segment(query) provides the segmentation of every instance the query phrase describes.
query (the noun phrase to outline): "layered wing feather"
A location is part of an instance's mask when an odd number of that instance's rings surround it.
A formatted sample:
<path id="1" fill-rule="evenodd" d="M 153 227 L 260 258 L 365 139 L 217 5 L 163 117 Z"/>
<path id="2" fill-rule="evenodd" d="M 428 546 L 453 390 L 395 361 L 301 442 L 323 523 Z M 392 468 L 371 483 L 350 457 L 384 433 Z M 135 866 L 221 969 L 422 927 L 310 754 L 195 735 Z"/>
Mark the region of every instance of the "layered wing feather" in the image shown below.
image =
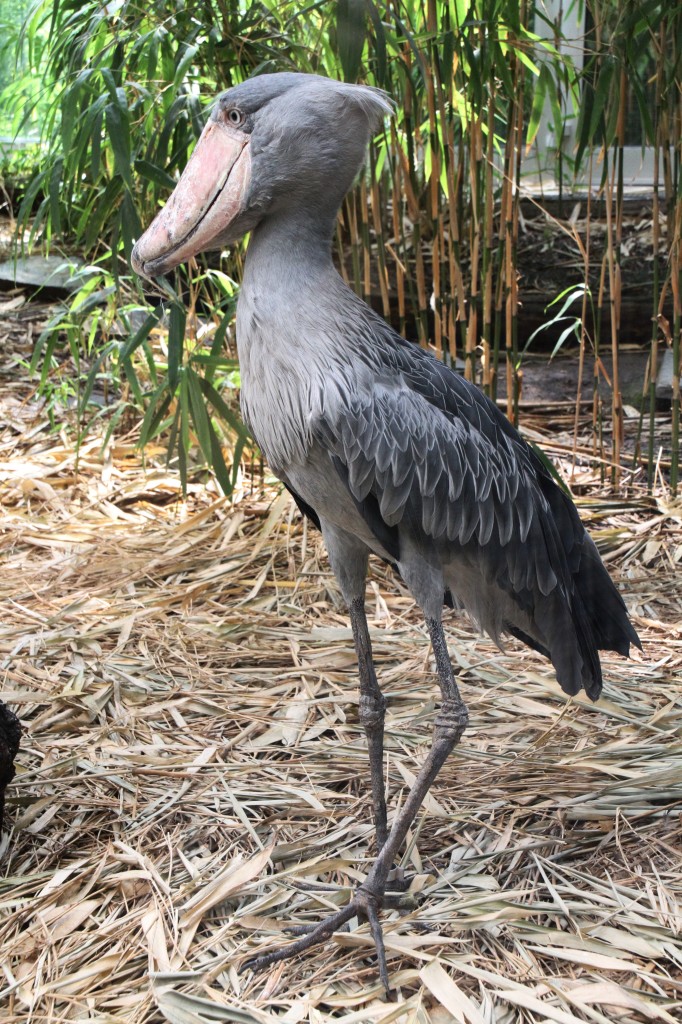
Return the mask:
<path id="1" fill-rule="evenodd" d="M 557 486 L 540 459 L 490 400 L 444 365 L 392 333 L 388 343 L 360 349 L 370 371 L 353 389 L 331 382 L 312 424 L 312 437 L 327 451 L 356 505 L 380 542 L 392 539 L 391 558 L 400 561 L 399 538 L 406 530 L 412 539 L 438 552 L 443 562 L 461 561 L 480 570 L 480 589 L 491 587 L 512 601 L 512 613 L 502 627 L 552 658 L 562 687 L 573 693 L 582 685 L 595 698 L 602 687 L 598 647 L 628 654 L 630 643 L 640 644 L 621 600 L 569 497 Z M 516 622 L 513 607 L 520 609 Z"/>
<path id="2" fill-rule="evenodd" d="M 493 441 L 470 419 L 439 408 L 405 383 L 397 387 L 388 382 L 377 382 L 372 389 L 346 395 L 344 403 L 337 403 L 313 424 L 314 438 L 329 451 L 359 508 L 373 500 L 383 523 L 392 528 L 399 524 L 416 538 L 422 536 L 445 548 L 505 549 L 509 580 L 516 589 L 533 588 L 546 595 L 556 587 L 559 579 L 566 583 L 570 574 L 565 558 L 548 559 L 536 544 L 526 550 L 533 531 L 544 526 L 548 534 L 545 546 L 557 547 L 551 523 L 547 518 L 548 506 L 533 477 L 531 465 L 514 451 L 514 441 L 502 433 Z"/>

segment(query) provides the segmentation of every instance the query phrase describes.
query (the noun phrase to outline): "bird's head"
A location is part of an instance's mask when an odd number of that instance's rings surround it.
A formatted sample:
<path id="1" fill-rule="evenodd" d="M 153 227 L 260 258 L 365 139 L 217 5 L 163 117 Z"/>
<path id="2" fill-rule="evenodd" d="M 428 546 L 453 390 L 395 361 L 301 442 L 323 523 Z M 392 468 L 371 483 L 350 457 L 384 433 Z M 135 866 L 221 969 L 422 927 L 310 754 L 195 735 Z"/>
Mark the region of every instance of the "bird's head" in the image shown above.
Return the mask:
<path id="1" fill-rule="evenodd" d="M 253 78 L 224 92 L 217 101 L 187 165 L 171 197 L 133 249 L 132 263 L 134 271 L 149 278 L 166 272 L 199 252 L 218 249 L 239 239 L 264 219 L 293 207 L 302 208 L 314 219 L 332 220 L 363 161 L 368 140 L 382 117 L 393 109 L 382 91 L 306 74 L 278 73 Z"/>

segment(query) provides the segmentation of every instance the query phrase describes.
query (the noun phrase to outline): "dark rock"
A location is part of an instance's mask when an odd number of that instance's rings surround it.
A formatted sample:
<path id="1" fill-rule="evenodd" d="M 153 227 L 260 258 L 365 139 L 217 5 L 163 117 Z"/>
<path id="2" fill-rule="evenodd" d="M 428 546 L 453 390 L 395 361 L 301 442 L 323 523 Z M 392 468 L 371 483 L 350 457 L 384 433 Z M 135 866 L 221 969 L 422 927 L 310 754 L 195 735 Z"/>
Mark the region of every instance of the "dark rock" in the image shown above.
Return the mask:
<path id="1" fill-rule="evenodd" d="M 53 292 L 71 293 L 77 290 L 83 285 L 77 274 L 83 262 L 75 257 L 65 257 L 57 255 L 47 256 L 36 255 L 7 261 L 0 263 L 0 287 L 13 287 L 22 286 L 35 289 L 46 288 Z"/>

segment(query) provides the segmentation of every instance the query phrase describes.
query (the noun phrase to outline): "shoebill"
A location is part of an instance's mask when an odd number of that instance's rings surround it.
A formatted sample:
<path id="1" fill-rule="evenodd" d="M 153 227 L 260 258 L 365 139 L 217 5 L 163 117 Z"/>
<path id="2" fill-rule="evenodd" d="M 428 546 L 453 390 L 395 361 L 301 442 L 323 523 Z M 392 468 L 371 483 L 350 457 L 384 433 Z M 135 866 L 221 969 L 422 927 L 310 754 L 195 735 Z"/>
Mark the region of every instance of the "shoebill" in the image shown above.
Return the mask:
<path id="1" fill-rule="evenodd" d="M 392 108 L 382 91 L 304 74 L 278 73 L 253 78 L 220 95 L 193 153 L 169 200 L 133 249 L 133 270 L 149 279 L 163 274 L 202 251 L 222 249 L 251 232 L 237 310 L 242 415 L 270 466 L 323 535 L 332 568 L 348 607 L 359 667 L 359 716 L 367 737 L 378 856 L 349 904 L 285 946 L 262 954 L 246 965 L 258 970 L 310 948 L 357 914 L 367 918 L 377 950 L 381 980 L 390 989 L 379 915 L 391 867 L 420 806 L 444 762 L 467 726 L 467 713 L 449 657 L 442 622 L 444 604 L 464 609 L 495 641 L 508 632 L 548 658 L 565 693 L 599 697 L 602 684 L 599 649 L 626 654 L 638 640 L 623 603 L 573 505 L 535 453 L 488 398 L 428 352 L 400 336 L 343 282 L 332 262 L 332 237 L 340 204 L 362 167 L 369 138 Z M 385 701 L 376 678 L 365 610 L 365 584 L 370 552 L 394 565 L 422 611 L 432 644 L 442 700 L 434 722 L 432 747 L 399 813 L 388 823 L 382 768 Z"/>

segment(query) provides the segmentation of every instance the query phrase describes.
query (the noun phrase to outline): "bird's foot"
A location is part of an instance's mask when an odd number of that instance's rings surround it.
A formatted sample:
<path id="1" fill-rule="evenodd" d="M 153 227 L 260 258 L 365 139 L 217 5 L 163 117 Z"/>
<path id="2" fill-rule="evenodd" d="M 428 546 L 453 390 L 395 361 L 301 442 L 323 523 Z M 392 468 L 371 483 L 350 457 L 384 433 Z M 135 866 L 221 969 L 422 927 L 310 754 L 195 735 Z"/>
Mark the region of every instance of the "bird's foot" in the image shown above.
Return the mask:
<path id="1" fill-rule="evenodd" d="M 313 926 L 293 926 L 289 931 L 302 937 L 280 948 L 250 959 L 239 968 L 239 973 L 249 969 L 258 973 L 283 960 L 289 959 L 328 939 L 354 916 L 364 917 L 368 922 L 377 953 L 379 974 L 387 995 L 391 993 L 386 961 L 384 941 L 379 915 L 383 902 L 383 894 L 379 895 L 361 885 L 348 905 Z"/>

